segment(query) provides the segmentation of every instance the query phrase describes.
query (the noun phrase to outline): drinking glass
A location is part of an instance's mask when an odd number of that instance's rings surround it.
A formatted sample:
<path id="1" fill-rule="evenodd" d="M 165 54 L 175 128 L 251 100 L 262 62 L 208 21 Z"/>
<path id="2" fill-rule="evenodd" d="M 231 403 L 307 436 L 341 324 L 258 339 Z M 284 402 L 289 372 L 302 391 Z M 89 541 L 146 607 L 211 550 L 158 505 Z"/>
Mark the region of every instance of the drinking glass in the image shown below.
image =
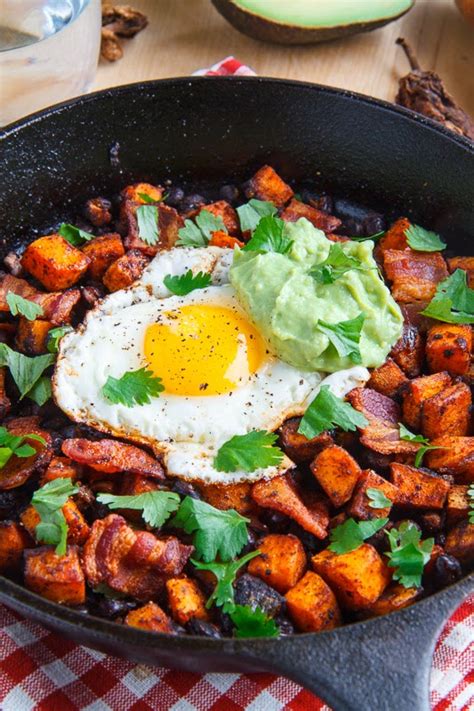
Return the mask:
<path id="1" fill-rule="evenodd" d="M 101 0 L 0 0 L 0 126 L 45 107 L 88 91 L 94 78 L 100 47 L 101 25 Z"/>

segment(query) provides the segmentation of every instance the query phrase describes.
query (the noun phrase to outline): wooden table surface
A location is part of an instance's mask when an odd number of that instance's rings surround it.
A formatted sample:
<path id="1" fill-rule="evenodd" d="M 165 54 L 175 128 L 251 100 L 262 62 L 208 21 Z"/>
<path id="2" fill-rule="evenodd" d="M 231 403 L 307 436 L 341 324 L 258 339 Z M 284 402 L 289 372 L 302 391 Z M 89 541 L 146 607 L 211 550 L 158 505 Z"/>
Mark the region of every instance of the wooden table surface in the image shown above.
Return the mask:
<path id="1" fill-rule="evenodd" d="M 474 29 L 465 22 L 455 7 L 454 0 L 417 0 L 415 7 L 401 19 L 375 31 L 323 44 L 298 47 L 287 47 L 259 42 L 239 33 L 219 15 L 209 0 L 126 0 L 149 17 L 149 26 L 133 40 L 124 40 L 124 58 L 111 64 L 101 60 L 94 88 L 98 89 L 141 80 L 188 75 L 199 68 L 206 67 L 230 54 L 249 65 L 260 75 L 298 79 L 345 88 L 392 101 L 396 93 L 398 78 L 409 70 L 401 48 L 395 45 L 395 39 L 402 34 L 412 44 L 423 67 L 433 69 L 443 77 L 448 89 L 465 109 L 474 115 Z"/>

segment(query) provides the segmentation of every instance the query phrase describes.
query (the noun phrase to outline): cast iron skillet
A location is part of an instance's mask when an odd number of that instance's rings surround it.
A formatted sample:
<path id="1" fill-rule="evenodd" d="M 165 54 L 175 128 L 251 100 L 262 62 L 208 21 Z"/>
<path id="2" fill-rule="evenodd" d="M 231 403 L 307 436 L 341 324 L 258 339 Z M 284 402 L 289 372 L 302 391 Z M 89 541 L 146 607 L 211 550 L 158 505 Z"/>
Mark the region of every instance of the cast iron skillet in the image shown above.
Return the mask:
<path id="1" fill-rule="evenodd" d="M 119 88 L 84 97 L 25 119 L 0 133 L 0 222 L 3 251 L 34 237 L 32 225 L 40 232 L 71 214 L 92 194 L 113 194 L 132 180 L 163 181 L 167 176 L 181 183 L 207 179 L 217 184 L 246 178 L 267 161 L 287 178 L 314 178 L 329 191 L 394 214 L 406 214 L 426 226 L 441 231 L 455 253 L 468 253 L 474 236 L 474 146 L 425 119 L 391 105 L 346 92 L 303 83 L 255 78 L 195 78 L 159 81 Z M 178 667 L 197 672 L 222 671 L 270 671 L 286 675 L 323 697 L 334 709 L 380 711 L 429 709 L 428 686 L 432 650 L 442 622 L 473 587 L 473 575 L 401 612 L 317 634 L 306 634 L 275 640 L 219 640 L 151 634 L 90 617 L 49 602 L 4 578 L 0 578 L 0 599 L 14 609 L 82 643 L 144 663 Z M 109 147 L 119 141 L 119 164 L 110 164 Z"/>

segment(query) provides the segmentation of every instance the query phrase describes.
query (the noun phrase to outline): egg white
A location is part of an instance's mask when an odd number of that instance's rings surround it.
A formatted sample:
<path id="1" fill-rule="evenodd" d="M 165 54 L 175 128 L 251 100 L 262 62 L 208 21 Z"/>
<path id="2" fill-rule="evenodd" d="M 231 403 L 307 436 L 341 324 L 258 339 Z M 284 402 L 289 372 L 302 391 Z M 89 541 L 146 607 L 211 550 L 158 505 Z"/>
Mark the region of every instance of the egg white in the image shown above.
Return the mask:
<path id="1" fill-rule="evenodd" d="M 143 347 L 146 329 L 163 313 L 190 304 L 207 304 L 227 307 L 247 318 L 228 279 L 233 250 L 217 248 L 192 249 L 176 248 L 158 254 L 134 286 L 109 295 L 87 314 L 85 321 L 76 331 L 64 336 L 61 341 L 53 382 L 54 397 L 58 405 L 72 420 L 85 423 L 103 432 L 151 446 L 156 455 L 162 457 L 169 475 L 202 482 L 227 484 L 268 478 L 287 470 L 293 464 L 286 456 L 280 465 L 249 472 L 240 471 L 227 473 L 217 471 L 212 463 L 219 447 L 233 436 L 258 429 L 275 431 L 287 417 L 302 415 L 319 388 L 324 374 L 299 370 L 269 353 L 260 367 L 245 384 L 228 393 L 214 396 L 187 396 L 162 393 L 148 404 L 129 407 L 109 402 L 101 392 L 109 375 L 118 378 L 125 373 L 145 366 Z M 172 295 L 162 282 L 166 274 L 181 275 L 189 271 L 211 273 L 212 285 L 183 296 Z M 369 375 L 365 368 L 358 367 L 330 375 L 326 381 L 339 397 L 366 381 Z"/>

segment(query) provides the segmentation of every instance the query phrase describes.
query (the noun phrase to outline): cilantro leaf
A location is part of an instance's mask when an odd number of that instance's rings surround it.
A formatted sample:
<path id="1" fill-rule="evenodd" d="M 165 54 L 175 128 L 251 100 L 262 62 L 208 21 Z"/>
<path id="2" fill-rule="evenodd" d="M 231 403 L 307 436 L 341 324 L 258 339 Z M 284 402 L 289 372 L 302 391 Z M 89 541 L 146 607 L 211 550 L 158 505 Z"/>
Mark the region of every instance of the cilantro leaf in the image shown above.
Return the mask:
<path id="1" fill-rule="evenodd" d="M 95 235 L 74 226 L 74 225 L 66 223 L 62 223 L 58 231 L 58 234 L 65 238 L 71 245 L 76 246 L 81 246 L 85 242 L 90 240 L 95 239 Z"/>
<path id="2" fill-rule="evenodd" d="M 236 208 L 239 217 L 240 225 L 242 232 L 249 231 L 253 232 L 260 221 L 262 217 L 275 215 L 277 212 L 277 208 L 273 203 L 256 199 L 251 199 L 249 202 Z"/>
<path id="3" fill-rule="evenodd" d="M 204 237 L 209 242 L 213 232 L 218 231 L 228 232 L 221 216 L 215 215 L 206 209 L 202 209 L 195 219 L 196 223 Z"/>
<path id="4" fill-rule="evenodd" d="M 53 364 L 55 359 L 54 355 L 49 354 L 33 357 L 29 357 L 12 350 L 8 345 L 2 343 L 0 346 L 0 365 L 8 367 L 17 387 L 20 392 L 20 399 L 29 395 L 30 391 L 40 378 L 46 368 Z"/>
<path id="5" fill-rule="evenodd" d="M 200 272 L 193 274 L 192 270 L 189 270 L 181 276 L 166 275 L 164 278 L 164 285 L 173 293 L 180 296 L 188 294 L 194 290 L 208 287 L 211 283 L 211 276 L 207 273 Z"/>
<path id="6" fill-rule="evenodd" d="M 351 242 L 352 241 L 358 242 L 373 241 L 377 241 L 383 237 L 386 233 L 385 231 L 381 231 L 369 236 L 365 236 L 357 237 L 359 236 L 350 237 Z"/>
<path id="7" fill-rule="evenodd" d="M 353 518 L 349 518 L 342 524 L 333 528 L 330 532 L 330 537 L 331 543 L 327 548 L 339 555 L 355 550 L 361 546 L 365 540 L 371 537 L 388 523 L 389 518 L 377 518 L 372 520 L 356 522 Z"/>
<path id="8" fill-rule="evenodd" d="M 96 500 L 114 510 L 115 509 L 130 509 L 142 511 L 142 515 L 145 522 L 154 528 L 160 528 L 171 515 L 171 514 L 177 510 L 180 504 L 180 499 L 179 494 L 168 491 L 152 491 L 133 496 L 117 496 L 105 493 L 99 493 Z"/>
<path id="9" fill-rule="evenodd" d="M 468 515 L 469 523 L 474 524 L 474 484 L 471 484 L 468 489 L 467 493 L 469 504 L 469 513 Z"/>
<path id="10" fill-rule="evenodd" d="M 259 222 L 251 238 L 242 249 L 245 251 L 272 252 L 286 254 L 290 249 L 293 242 L 289 238 L 284 235 L 284 221 L 279 218 L 272 216 L 264 216 Z"/>
<path id="11" fill-rule="evenodd" d="M 46 376 L 42 376 L 29 391 L 27 396 L 36 403 L 40 407 L 46 403 L 52 396 L 52 392 L 51 379 Z"/>
<path id="12" fill-rule="evenodd" d="M 6 300 L 11 313 L 14 316 L 21 315 L 30 321 L 34 321 L 39 316 L 43 315 L 44 312 L 42 307 L 34 302 L 24 298 L 12 292 L 8 292 L 6 296 Z"/>
<path id="13" fill-rule="evenodd" d="M 283 458 L 283 452 L 274 445 L 278 435 L 262 430 L 256 430 L 243 435 L 235 435 L 220 447 L 214 460 L 214 466 L 218 471 L 233 472 L 240 470 L 252 472 L 257 469 L 279 464 Z"/>
<path id="14" fill-rule="evenodd" d="M 33 433 L 25 435 L 14 435 L 9 432 L 7 428 L 0 426 L 0 468 L 3 468 L 13 455 L 21 458 L 25 458 L 34 455 L 37 451 L 30 445 L 24 442 L 29 439 L 36 441 L 46 446 L 45 440 L 40 436 Z"/>
<path id="15" fill-rule="evenodd" d="M 411 224 L 404 232 L 409 246 L 415 251 L 434 252 L 445 249 L 447 245 L 443 242 L 438 234 L 415 224 Z"/>
<path id="16" fill-rule="evenodd" d="M 465 271 L 457 268 L 452 275 L 438 284 L 435 295 L 427 306 L 421 313 L 427 316 L 444 322 L 461 324 L 474 323 L 474 290 L 467 286 L 467 275 Z"/>
<path id="17" fill-rule="evenodd" d="M 149 204 L 156 205 L 157 202 L 161 202 L 162 198 L 156 200 L 152 198 L 148 195 L 148 194 L 141 192 L 137 193 L 138 198 L 144 202 L 144 203 Z"/>
<path id="18" fill-rule="evenodd" d="M 437 449 L 443 449 L 443 447 L 430 445 L 429 440 L 421 435 L 416 435 L 410 431 L 401 423 L 399 423 L 400 440 L 416 443 L 420 443 L 422 446 L 417 450 L 414 463 L 415 467 L 420 467 L 424 456 L 426 452 Z"/>
<path id="19" fill-rule="evenodd" d="M 181 528 L 188 534 L 194 533 L 193 541 L 197 556 L 207 562 L 212 561 L 219 555 L 222 561 L 227 561 L 237 556 L 248 541 L 248 534 L 247 525 L 250 521 L 232 509 L 224 510 L 217 509 L 206 502 L 194 499 L 188 496 L 183 501 L 176 515 L 169 524 L 173 527 Z"/>
<path id="20" fill-rule="evenodd" d="M 370 501 L 369 507 L 376 509 L 383 509 L 392 506 L 393 502 L 387 497 L 381 489 L 375 488 L 369 488 L 366 490 L 366 494 Z"/>
<path id="21" fill-rule="evenodd" d="M 234 610 L 229 614 L 236 628 L 234 634 L 237 638 L 260 637 L 274 637 L 279 636 L 279 629 L 274 620 L 270 618 L 259 608 L 254 609 L 246 605 L 235 605 Z"/>
<path id="22" fill-rule="evenodd" d="M 424 567 L 430 559 L 434 543 L 433 537 L 421 542 L 421 534 L 416 525 L 409 521 L 401 524 L 398 529 L 395 528 L 387 533 L 391 551 L 386 554 L 389 559 L 389 566 L 395 568 L 393 578 L 401 583 L 405 588 L 416 587 L 420 587 Z"/>
<path id="23" fill-rule="evenodd" d="M 109 375 L 105 384 L 102 388 L 102 392 L 106 399 L 115 404 L 122 404 L 127 407 L 131 407 L 135 404 L 143 405 L 151 402 L 151 397 L 157 397 L 164 389 L 161 378 L 155 376 L 144 367 L 135 371 L 129 371 L 125 373 L 118 379 Z"/>
<path id="24" fill-rule="evenodd" d="M 314 278 L 316 282 L 323 284 L 329 284 L 333 283 L 347 272 L 353 270 L 362 271 L 366 269 L 363 265 L 360 259 L 347 255 L 338 243 L 331 244 L 328 256 L 324 261 L 316 265 L 310 270 L 309 274 Z"/>
<path id="25" fill-rule="evenodd" d="M 51 328 L 48 333 L 47 340 L 47 350 L 51 353 L 57 353 L 59 350 L 59 343 L 62 337 L 73 330 L 72 326 L 67 325 Z"/>
<path id="26" fill-rule="evenodd" d="M 150 246 L 154 245 L 158 242 L 160 234 L 159 225 L 158 221 L 159 217 L 158 208 L 154 205 L 140 205 L 136 210 L 136 214 L 138 229 L 138 235 L 140 239 Z"/>
<path id="27" fill-rule="evenodd" d="M 234 593 L 233 584 L 236 578 L 236 574 L 240 568 L 256 556 L 260 555 L 260 551 L 252 551 L 241 558 L 233 561 L 225 562 L 210 562 L 204 563 L 191 559 L 191 561 L 198 570 L 207 570 L 213 573 L 217 579 L 217 584 L 212 594 L 205 605 L 208 610 L 213 604 L 223 608 L 223 612 L 229 613 L 235 610 Z"/>
<path id="28" fill-rule="evenodd" d="M 299 425 L 298 432 L 310 439 L 333 427 L 338 426 L 345 431 L 354 431 L 357 427 L 362 428 L 368 425 L 368 421 L 364 415 L 354 408 L 350 404 L 335 396 L 327 385 L 323 385 L 314 399 L 308 407 Z"/>
<path id="29" fill-rule="evenodd" d="M 362 363 L 362 359 L 359 346 L 361 333 L 366 315 L 361 312 L 356 318 L 349 320 L 333 324 L 328 323 L 320 320 L 317 325 L 318 330 L 322 332 L 328 337 L 330 342 L 334 347 L 340 357 L 348 357 L 353 363 L 358 364 Z"/>
<path id="30" fill-rule="evenodd" d="M 180 228 L 178 232 L 178 239 L 176 243 L 179 246 L 186 246 L 198 248 L 207 246 L 209 240 L 205 238 L 205 237 L 197 225 L 189 219 L 186 219 L 184 227 Z"/>
<path id="31" fill-rule="evenodd" d="M 58 478 L 46 484 L 34 493 L 31 502 L 41 519 L 36 528 L 35 533 L 37 540 L 52 545 L 56 545 L 56 554 L 62 556 L 66 551 L 68 527 L 62 509 L 69 497 L 79 492 L 79 487 L 75 486 L 70 478 Z"/>

